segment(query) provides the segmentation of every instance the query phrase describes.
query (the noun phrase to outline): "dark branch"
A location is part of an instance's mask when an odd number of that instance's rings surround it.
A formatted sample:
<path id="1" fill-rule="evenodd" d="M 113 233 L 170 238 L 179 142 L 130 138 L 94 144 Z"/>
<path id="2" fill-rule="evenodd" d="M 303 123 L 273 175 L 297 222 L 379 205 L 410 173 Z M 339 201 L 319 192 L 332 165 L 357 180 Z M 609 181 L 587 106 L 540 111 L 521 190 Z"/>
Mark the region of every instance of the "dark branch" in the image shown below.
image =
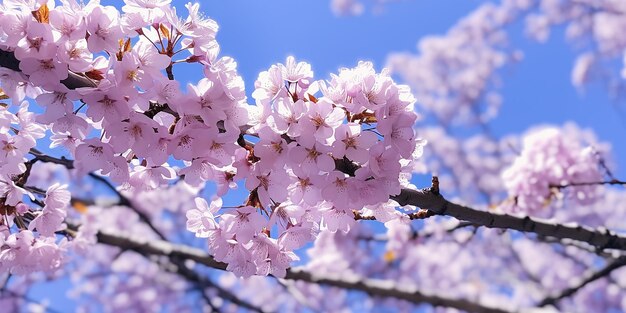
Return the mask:
<path id="1" fill-rule="evenodd" d="M 621 267 L 626 265 L 626 257 L 622 256 L 606 265 L 603 269 L 591 274 L 586 278 L 574 285 L 566 289 L 555 295 L 547 297 L 538 304 L 539 307 L 550 305 L 554 305 L 561 300 L 571 296 L 577 292 L 588 284 L 596 280 L 600 279 L 609 275 L 613 271 Z"/>
<path id="2" fill-rule="evenodd" d="M 626 250 L 626 238 L 618 235 L 606 229 L 602 230 L 596 230 L 586 227 L 573 224 L 556 224 L 528 217 L 518 217 L 507 214 L 503 214 L 477 210 L 472 208 L 450 202 L 439 194 L 435 194 L 429 189 L 417 190 L 403 189 L 399 195 L 391 197 L 401 205 L 413 205 L 421 208 L 430 210 L 437 214 L 454 217 L 460 220 L 470 222 L 478 226 L 484 226 L 490 228 L 510 229 L 524 232 L 533 233 L 541 236 L 562 239 L 570 239 L 585 242 L 601 250 L 608 249 L 613 249 Z"/>
<path id="3" fill-rule="evenodd" d="M 217 291 L 218 296 L 240 307 L 248 309 L 248 310 L 260 313 L 264 313 L 265 311 L 247 302 L 240 299 L 229 291 L 216 284 L 208 278 L 200 276 L 194 271 L 186 267 L 183 260 L 172 261 L 172 267 L 168 268 L 168 270 L 177 274 L 185 278 L 189 281 L 195 283 L 199 287 L 202 297 L 213 310 L 219 312 L 218 308 L 214 306 L 214 305 L 206 294 L 203 288 L 211 288 Z"/>
<path id="4" fill-rule="evenodd" d="M 148 216 L 143 212 L 134 206 L 130 200 L 120 192 L 116 188 L 116 187 L 105 178 L 93 173 L 87 174 L 94 179 L 99 181 L 103 183 L 119 197 L 118 204 L 129 208 L 135 212 L 138 216 L 140 220 L 144 223 L 162 240 L 167 240 L 166 236 L 159 230 L 155 227 Z"/>
<path id="5" fill-rule="evenodd" d="M 453 299 L 426 294 L 414 289 L 397 286 L 394 282 L 374 279 L 364 279 L 356 277 L 347 277 L 316 275 L 305 270 L 291 268 L 284 279 L 299 280 L 307 282 L 327 285 L 341 288 L 361 291 L 373 296 L 386 297 L 391 297 L 408 301 L 417 304 L 428 303 L 435 306 L 451 307 L 472 312 L 482 312 L 507 313 L 508 311 L 501 309 L 488 307 L 462 299 Z M 180 259 L 191 260 L 209 267 L 224 270 L 228 265 L 217 261 L 202 250 L 186 246 L 172 244 L 164 241 L 145 241 L 103 232 L 97 234 L 98 242 L 109 245 L 135 251 L 143 255 L 161 255 L 173 259 Z"/>
<path id="6" fill-rule="evenodd" d="M 604 185 L 626 185 L 626 181 L 622 181 L 614 179 L 607 181 L 584 182 L 574 182 L 566 184 L 558 185 L 550 185 L 551 188 L 563 189 L 564 188 L 578 186 L 583 186 Z"/>
<path id="7" fill-rule="evenodd" d="M 34 148 L 29 151 L 29 153 L 36 157 L 33 159 L 46 163 L 52 163 L 61 165 L 68 169 L 74 169 L 74 167 L 73 160 L 66 159 L 65 157 L 58 158 L 49 156 L 45 154 Z"/>

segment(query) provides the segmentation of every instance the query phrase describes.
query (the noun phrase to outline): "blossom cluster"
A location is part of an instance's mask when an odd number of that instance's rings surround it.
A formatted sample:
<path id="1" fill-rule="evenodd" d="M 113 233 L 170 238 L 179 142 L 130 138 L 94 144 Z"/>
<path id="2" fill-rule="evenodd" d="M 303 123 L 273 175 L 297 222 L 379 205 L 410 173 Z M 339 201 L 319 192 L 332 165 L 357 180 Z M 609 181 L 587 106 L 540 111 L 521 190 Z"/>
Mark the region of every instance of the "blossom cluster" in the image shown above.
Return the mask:
<path id="1" fill-rule="evenodd" d="M 363 62 L 353 69 L 343 69 L 329 81 L 314 81 L 310 65 L 288 57 L 286 64 L 275 65 L 259 75 L 253 95 L 257 106 L 248 105 L 242 78 L 238 75 L 235 62 L 230 57 L 218 57 L 219 46 L 215 40 L 218 24 L 199 15 L 198 4 L 187 4 L 188 17 L 182 20 L 168 1 L 147 2 L 127 0 L 121 11 L 93 0 L 84 5 L 68 0 L 55 7 L 53 2 L 4 1 L 0 16 L 0 49 L 13 55 L 19 63 L 17 71 L 3 70 L 2 88 L 15 104 L 29 97 L 46 110 L 41 114 L 23 113 L 17 114 L 38 130 L 32 140 L 11 144 L 12 158 L 3 168 L 13 171 L 5 176 L 7 205 L 14 205 L 28 194 L 18 175 L 28 176 L 24 163 L 29 152 L 35 157 L 29 163 L 37 163 L 43 155 L 32 149 L 47 127 L 51 132 L 51 148 L 65 147 L 75 159 L 71 165 L 79 174 L 94 173 L 105 176 L 131 193 L 155 190 L 179 177 L 195 188 L 209 181 L 216 182 L 218 198 L 242 181 L 251 194 L 243 205 L 223 210 L 219 198 L 209 203 L 201 199 L 196 200 L 197 208 L 189 211 L 189 229 L 199 236 L 210 238 L 209 245 L 218 260 L 228 262 L 230 270 L 241 276 L 274 274 L 280 276 L 296 257 L 292 251 L 313 240 L 319 228 L 347 231 L 354 222 L 353 211 L 384 204 L 406 184 L 424 142 L 417 140 L 413 128 L 417 116 L 413 109 L 414 99 L 406 86 L 396 84 L 385 71 L 377 74 L 371 63 Z M 202 64 L 204 78 L 182 90 L 173 73 L 174 65 L 182 62 Z M 12 113 L 3 115 L 3 134 L 9 134 Z M 13 136 L 20 139 L 30 134 L 25 126 Z M 52 222 L 47 228 L 57 228 Z"/>
<path id="2" fill-rule="evenodd" d="M 127 1 L 122 14 L 114 7 L 101 5 L 95 0 L 83 6 L 73 1 L 62 2 L 62 6 L 52 7 L 52 4 L 34 4 L 33 8 L 20 2 L 5 1 L 2 16 L 3 50 L 12 51 L 19 62 L 21 72 L 3 76 L 3 88 L 13 101 L 20 100 L 26 95 L 18 89 L 24 84 L 42 87 L 29 96 L 45 108 L 45 112 L 36 118 L 38 122 L 52 126 L 51 147 L 64 146 L 76 157 L 75 167 L 84 173 L 97 170 L 129 188 L 152 189 L 164 184 L 176 174 L 166 162 L 171 155 L 180 160 L 202 162 L 208 159 L 215 164 L 224 165 L 229 161 L 228 155 L 234 148 L 239 126 L 246 122 L 245 96 L 242 81 L 235 71 L 235 65 L 231 58 L 217 58 L 219 47 L 214 39 L 218 27 L 214 21 L 202 18 L 198 11 L 198 4 L 188 4 L 189 17 L 181 20 L 168 0 L 151 3 Z M 203 64 L 206 78 L 195 85 L 189 85 L 189 94 L 183 94 L 171 75 L 173 62 L 197 62 Z M 68 73 L 85 84 L 79 86 L 67 86 Z M 171 58 L 185 51 L 190 54 L 176 61 Z M 92 129 L 98 130 L 101 136 L 90 138 Z M 76 100 L 81 102 L 79 108 L 74 108 Z M 134 158 L 142 162 L 129 163 Z M 214 148 L 226 142 L 220 149 Z"/>
<path id="3" fill-rule="evenodd" d="M 293 251 L 315 238 L 318 229 L 347 232 L 355 222 L 353 211 L 369 206 L 371 211 L 388 202 L 389 196 L 399 194 L 402 185 L 401 172 L 411 172 L 413 159 L 417 158 L 423 142 L 416 140 L 413 126 L 417 117 L 412 108 L 414 100 L 406 87 L 395 84 L 386 72 L 376 73 L 370 63 L 363 62 L 353 69 L 343 69 L 329 81 L 314 81 L 310 65 L 288 57 L 286 64 L 277 64 L 259 75 L 253 95 L 257 105 L 250 131 L 256 142 L 245 144 L 249 151 L 243 160 L 236 162 L 232 179 L 243 178 L 250 194 L 245 204 L 218 214 L 222 206 L 220 197 L 209 203 L 202 199 L 197 199 L 197 209 L 188 212 L 188 228 L 198 236 L 209 238 L 209 245 L 217 260 L 229 263 L 229 269 L 238 275 L 271 274 L 282 276 L 291 261 L 297 259 Z M 322 94 L 318 99 L 315 95 L 319 88 Z M 277 234 L 270 236 L 276 228 Z"/>
<path id="4" fill-rule="evenodd" d="M 539 212 L 548 205 L 554 196 L 560 196 L 563 189 L 568 199 L 574 200 L 577 204 L 590 204 L 596 201 L 599 196 L 600 189 L 597 184 L 602 181 L 604 174 L 600 165 L 601 155 L 593 146 L 595 139 L 572 125 L 569 125 L 562 129 L 549 127 L 531 130 L 523 139 L 523 148 L 510 167 L 503 171 L 502 178 L 509 195 L 514 198 L 514 205 L 508 206 L 508 210 L 527 212 Z"/>
<path id="5" fill-rule="evenodd" d="M 36 146 L 37 140 L 45 136 L 45 127 L 35 122 L 35 114 L 29 111 L 29 105 L 27 101 L 21 102 L 17 113 L 13 113 L 5 106 L 0 107 L 0 193 L 5 199 L 4 204 L 11 206 L 17 205 L 22 199 L 23 195 L 29 193 L 16 184 L 13 178 L 17 177 L 24 179 L 24 174 L 28 169 L 26 165 L 27 158 L 26 157 L 32 147 Z"/>
<path id="6" fill-rule="evenodd" d="M 234 62 L 228 58 L 217 59 L 219 48 L 214 39 L 218 24 L 199 15 L 198 4 L 187 4 L 188 17 L 182 20 L 168 1 L 149 2 L 127 1 L 122 14 L 113 6 L 101 6 L 98 0 L 83 5 L 73 0 L 63 1 L 56 7 L 53 1 L 9 1 L 0 4 L 0 46 L 4 61 L 9 60 L 0 71 L 3 99 L 8 98 L 12 104 L 4 104 L 0 111 L 0 134 L 2 146 L 0 173 L 0 187 L 3 209 L 3 267 L 14 272 L 22 271 L 19 266 L 34 268 L 41 262 L 36 256 L 50 259 L 46 266 L 56 268 L 63 243 L 57 246 L 55 234 L 65 217 L 64 205 L 45 204 L 42 212 L 31 209 L 22 201 L 27 196 L 36 203 L 33 186 L 25 186 L 33 166 L 43 154 L 34 148 L 45 135 L 46 128 L 52 132 L 50 148 L 62 146 L 72 154 L 75 160 L 71 165 L 81 173 L 97 171 L 129 189 L 155 189 L 177 175 L 167 162 L 170 155 L 184 161 L 212 156 L 215 138 L 236 138 L 240 132 L 230 131 L 245 123 L 245 98 L 242 81 L 234 72 Z M 189 86 L 190 93 L 184 96 L 172 76 L 173 57 L 183 52 L 189 53 L 178 62 L 195 62 L 203 64 L 206 78 L 196 86 Z M 40 109 L 29 109 L 28 97 L 45 109 L 42 114 L 33 114 Z M 228 162 L 229 155 L 221 155 L 221 159 L 213 158 L 213 163 L 224 164 Z M 193 137 L 200 136 L 209 142 L 196 142 L 192 152 Z M 37 230 L 38 237 L 30 231 Z"/>
<path id="7" fill-rule="evenodd" d="M 63 223 L 67 213 L 67 208 L 70 202 L 70 194 L 67 190 L 67 186 L 55 184 L 47 189 L 42 211 L 31 211 L 27 205 L 20 202 L 14 208 L 6 204 L 2 206 L 2 213 L 6 219 L 0 225 L 0 272 L 9 272 L 21 275 L 36 271 L 50 271 L 55 270 L 62 265 L 66 251 L 70 245 L 66 239 L 57 242 L 55 233 L 65 227 Z M 12 225 L 13 216 L 21 223 L 27 217 L 32 218 L 27 229 L 22 229 L 18 232 L 11 233 L 9 229 Z"/>
<path id="8" fill-rule="evenodd" d="M 56 184 L 49 187 L 45 194 L 45 198 L 42 204 L 42 210 L 31 209 L 28 204 L 22 202 L 25 195 L 35 200 L 34 195 L 24 187 L 24 183 L 28 177 L 32 165 L 27 160 L 26 156 L 40 138 L 44 137 L 45 127 L 35 123 L 35 114 L 29 111 L 29 103 L 25 101 L 20 104 L 17 113 L 10 112 L 7 107 L 0 107 L 0 213 L 2 217 L 0 221 L 0 272 L 11 272 L 19 274 L 28 273 L 32 271 L 48 271 L 58 268 L 61 264 L 67 241 L 57 242 L 55 236 L 56 231 L 63 229 L 63 223 L 70 198 L 67 187 Z M 17 223 L 21 231 L 12 233 L 9 229 Z M 30 219 L 28 226 L 23 221 Z"/>

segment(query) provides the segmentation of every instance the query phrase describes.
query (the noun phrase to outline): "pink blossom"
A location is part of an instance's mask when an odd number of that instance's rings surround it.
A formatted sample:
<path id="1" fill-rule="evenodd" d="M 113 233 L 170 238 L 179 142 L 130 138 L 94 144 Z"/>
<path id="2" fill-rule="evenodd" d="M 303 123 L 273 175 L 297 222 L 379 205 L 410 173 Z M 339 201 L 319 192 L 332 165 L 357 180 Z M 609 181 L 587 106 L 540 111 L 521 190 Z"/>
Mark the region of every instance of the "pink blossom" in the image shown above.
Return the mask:
<path id="1" fill-rule="evenodd" d="M 372 147 L 378 140 L 377 135 L 372 132 L 362 131 L 360 125 L 353 123 L 349 123 L 347 124 L 343 124 L 338 127 L 335 133 L 335 139 L 332 151 L 333 157 L 340 159 L 345 156 L 350 160 L 354 161 L 360 164 L 364 164 L 368 161 L 369 157 L 368 149 Z"/>
<path id="2" fill-rule="evenodd" d="M 71 97 L 68 92 L 64 92 L 58 91 L 59 92 L 43 93 L 36 97 L 37 104 L 46 107 L 46 113 L 37 117 L 37 122 L 51 123 L 66 115 L 66 113 L 72 113 L 73 105 Z"/>
<path id="3" fill-rule="evenodd" d="M 318 175 L 296 170 L 294 173 L 297 173 L 295 180 L 288 188 L 291 201 L 295 204 L 300 204 L 301 200 L 302 201 L 310 205 L 315 205 L 322 200 L 320 192 L 320 186 L 323 181 Z"/>
<path id="4" fill-rule="evenodd" d="M 195 38 L 205 38 L 206 41 L 213 40 L 218 29 L 218 26 L 216 22 L 210 19 L 203 17 L 199 10 L 200 3 L 188 3 L 184 6 L 187 8 L 189 15 L 185 21 L 180 21 L 176 19 L 171 19 L 170 21 L 176 28 L 180 32 L 185 35 L 191 36 Z"/>
<path id="5" fill-rule="evenodd" d="M 388 98 L 387 94 L 388 90 L 393 83 L 393 82 L 387 75 L 386 71 L 381 74 L 373 74 L 373 67 L 370 75 L 361 78 L 360 91 L 355 93 L 353 97 L 353 101 L 355 105 L 359 105 L 369 110 L 376 111 L 385 106 Z M 368 66 L 372 66 L 370 62 Z"/>
<path id="6" fill-rule="evenodd" d="M 125 183 L 129 181 L 129 168 L 128 163 L 123 156 L 114 156 L 113 158 L 107 161 L 105 166 L 102 169 L 102 174 L 108 175 L 111 180 L 116 183 L 121 184 Z"/>
<path id="7" fill-rule="evenodd" d="M 130 177 L 128 181 L 129 186 L 133 189 L 142 190 L 152 190 L 160 187 L 166 185 L 168 181 L 174 179 L 176 175 L 175 171 L 170 167 L 166 165 L 160 166 L 151 166 L 149 167 L 138 165 L 133 168 L 130 174 Z"/>
<path id="8" fill-rule="evenodd" d="M 289 90 L 291 94 L 296 95 L 300 99 L 305 97 L 305 92 L 309 87 L 312 81 L 313 77 L 313 72 L 311 69 L 311 65 L 305 62 L 300 62 L 296 63 L 294 56 L 288 56 L 285 65 L 279 64 L 283 80 L 288 83 Z"/>
<path id="9" fill-rule="evenodd" d="M 298 123 L 305 115 L 307 107 L 303 100 L 299 100 L 294 103 L 288 99 L 280 98 L 275 102 L 275 112 L 267 118 L 267 123 L 275 132 L 288 135 L 293 138 L 300 136 L 302 132 L 300 124 Z"/>
<path id="10" fill-rule="evenodd" d="M 259 130 L 259 142 L 255 144 L 254 151 L 254 155 L 262 159 L 262 165 L 269 167 L 269 169 L 279 160 L 280 160 L 286 156 L 288 151 L 288 146 L 286 141 L 278 134 L 273 131 L 268 127 L 264 127 Z"/>
<path id="11" fill-rule="evenodd" d="M 315 237 L 318 230 L 313 223 L 306 223 L 292 226 L 286 229 L 286 231 L 282 232 L 278 240 L 278 244 L 281 248 L 288 251 L 292 251 L 299 248 L 303 246 L 308 242 L 313 241 Z"/>
<path id="12" fill-rule="evenodd" d="M 322 226 L 326 229 L 332 232 L 343 231 L 341 232 L 347 233 L 355 222 L 353 213 L 348 210 L 340 209 L 333 206 L 329 204 L 325 204 L 320 207 L 320 211 L 322 212 Z"/>
<path id="13" fill-rule="evenodd" d="M 330 148 L 316 142 L 312 148 L 306 148 L 302 146 L 295 146 L 290 149 L 289 154 L 290 160 L 305 172 L 317 175 L 320 171 L 329 172 L 335 168 L 335 163 L 332 157 L 328 153 Z"/>
<path id="14" fill-rule="evenodd" d="M 87 112 L 87 116 L 91 117 L 94 122 L 99 122 L 104 119 L 106 122 L 110 122 L 120 120 L 127 118 L 130 112 L 130 108 L 126 99 L 124 99 L 122 95 L 116 93 L 112 90 L 107 92 L 97 91 L 93 92 L 87 95 L 83 98 L 84 102 L 88 104 Z"/>
<path id="15" fill-rule="evenodd" d="M 351 181 L 352 179 L 348 177 L 343 173 L 335 170 L 330 172 L 326 178 L 326 182 L 322 185 L 324 186 L 321 192 L 323 199 L 332 203 L 337 207 L 342 208 L 355 208 L 351 205 L 349 193 Z"/>
<path id="16" fill-rule="evenodd" d="M 400 172 L 401 166 L 399 162 L 399 157 L 396 151 L 392 149 L 386 147 L 384 143 L 379 142 L 370 149 L 370 159 L 368 164 L 370 169 L 375 176 L 380 178 L 385 177 L 394 177 Z"/>
<path id="17" fill-rule="evenodd" d="M 206 125 L 200 123 L 197 119 L 190 115 L 186 118 L 182 118 L 176 125 L 174 129 L 174 137 L 168 145 L 168 153 L 180 160 L 191 160 L 195 157 L 201 156 L 204 151 L 210 147 L 203 146 L 198 143 L 202 142 L 206 142 L 217 136 L 219 132 L 216 126 L 214 127 L 209 127 Z"/>
<path id="18" fill-rule="evenodd" d="M 198 186 L 204 182 L 214 177 L 214 171 L 213 166 L 209 160 L 205 158 L 195 158 L 188 166 L 180 170 L 179 174 L 184 177 L 185 182 L 191 185 Z"/>
<path id="19" fill-rule="evenodd" d="M 150 143 L 149 148 L 149 153 L 146 158 L 150 164 L 160 165 L 165 163 L 169 157 L 169 145 L 171 144 L 172 140 L 171 136 L 166 132 L 157 132 L 155 140 Z"/>
<path id="20" fill-rule="evenodd" d="M 132 112 L 129 116 L 129 118 L 106 127 L 108 137 L 111 138 L 110 142 L 116 153 L 124 152 L 128 149 L 132 147 L 134 152 L 138 155 L 143 157 L 148 155 L 150 151 L 149 147 L 158 139 L 157 135 L 153 129 L 158 129 L 159 125 L 153 120 L 140 113 Z"/>
<path id="21" fill-rule="evenodd" d="M 159 53 L 154 46 L 142 37 L 133 47 L 134 54 L 135 54 L 139 62 L 141 70 L 149 74 L 153 78 L 157 77 L 162 76 L 161 71 L 167 67 L 171 63 L 171 58 L 164 54 Z"/>
<path id="22" fill-rule="evenodd" d="M 29 26 L 32 22 L 32 13 L 25 10 L 24 11 L 18 10 L 10 10 L 2 15 L 3 20 L 2 27 L 2 31 L 7 35 L 6 42 L 7 45 L 15 46 L 19 41 L 23 39 L 26 33 Z"/>
<path id="23" fill-rule="evenodd" d="M 378 127 L 379 130 L 383 136 L 385 144 L 391 145 L 402 157 L 407 159 L 411 158 L 411 155 L 415 149 L 415 131 L 413 128 L 416 118 L 415 114 L 411 112 L 397 115 L 395 118 L 389 118 L 379 122 Z"/>
<path id="24" fill-rule="evenodd" d="M 334 134 L 334 130 L 341 124 L 345 118 L 345 113 L 340 108 L 334 107 L 330 101 L 321 98 L 320 101 L 313 105 L 308 105 L 308 110 L 305 115 L 297 122 L 300 128 L 301 134 L 306 134 L 308 135 L 298 137 L 298 142 L 307 147 L 312 147 L 316 141 L 323 144 Z"/>
<path id="25" fill-rule="evenodd" d="M 5 198 L 4 202 L 6 205 L 13 206 L 17 205 L 18 203 L 22 201 L 24 196 L 27 195 L 32 199 L 35 199 L 34 195 L 28 191 L 23 188 L 18 186 L 12 180 L 0 181 L 0 195 Z"/>
<path id="26" fill-rule="evenodd" d="M 225 261 L 228 262 L 227 270 L 232 272 L 234 275 L 245 278 L 249 277 L 257 273 L 257 269 L 252 259 L 251 253 L 240 244 L 234 244 L 229 252 L 227 257 Z"/>
<path id="27" fill-rule="evenodd" d="M 53 37 L 49 25 L 37 23 L 29 23 L 25 36 L 17 44 L 15 55 L 19 60 L 23 60 L 29 58 L 42 60 L 43 59 L 52 59 L 56 51 L 56 47 L 53 42 Z"/>
<path id="28" fill-rule="evenodd" d="M 224 96 L 224 94 L 219 85 L 208 79 L 204 78 L 198 82 L 198 86 L 188 85 L 189 95 L 186 106 L 181 108 L 185 114 L 193 114 L 201 116 L 205 124 L 214 126 L 217 121 L 226 119 L 223 109 L 232 101 L 229 98 Z"/>
<path id="29" fill-rule="evenodd" d="M 236 189 L 237 185 L 234 180 L 235 174 L 235 168 L 231 167 L 228 167 L 217 170 L 214 170 L 214 178 L 216 185 L 216 195 L 221 196 L 225 195 L 230 189 Z"/>
<path id="30" fill-rule="evenodd" d="M 259 198 L 264 205 L 270 203 L 270 199 L 276 202 L 283 202 L 287 197 L 287 187 L 289 183 L 289 179 L 286 173 L 282 170 L 270 171 L 261 171 L 259 167 L 255 167 L 246 180 L 246 188 L 249 190 L 257 189 Z"/>
<path id="31" fill-rule="evenodd" d="M 49 11 L 49 24 L 56 30 L 55 35 L 59 41 L 75 41 L 85 37 L 86 27 L 83 15 L 79 12 L 74 11 L 65 6 L 61 6 Z"/>
<path id="32" fill-rule="evenodd" d="M 125 12 L 146 12 L 145 8 L 146 9 L 151 9 L 160 8 L 169 5 L 171 2 L 171 0 L 124 0 L 126 5 L 121 8 Z"/>
<path id="33" fill-rule="evenodd" d="M 248 243 L 254 236 L 254 235 L 261 231 L 266 224 L 266 220 L 258 213 L 256 208 L 249 206 L 245 206 L 223 214 L 221 219 L 220 226 L 228 234 L 234 236 L 239 243 Z"/>
<path id="34" fill-rule="evenodd" d="M 44 202 L 46 204 L 40 214 L 33 219 L 29 226 L 29 230 L 33 230 L 36 229 L 39 234 L 43 236 L 54 236 L 54 233 L 62 228 L 62 224 L 67 214 L 66 210 L 69 205 L 70 199 L 70 194 L 67 190 L 67 186 L 65 185 L 54 184 L 48 188 Z"/>
<path id="35" fill-rule="evenodd" d="M 86 28 L 90 35 L 87 41 L 90 52 L 97 52 L 105 50 L 111 53 L 117 52 L 119 45 L 118 40 L 122 39 L 123 34 L 119 24 L 119 13 L 114 7 L 110 6 L 97 6 L 94 7 L 86 17 Z"/>
<path id="36" fill-rule="evenodd" d="M 106 167 L 108 162 L 113 158 L 114 151 L 110 144 L 104 143 L 97 139 L 93 138 L 86 140 L 76 148 L 75 153 L 76 160 L 74 164 L 76 168 L 84 172 L 89 172 Z"/>
<path id="37" fill-rule="evenodd" d="M 42 86 L 54 88 L 60 81 L 66 79 L 68 76 L 68 68 L 67 64 L 61 62 L 51 58 L 45 59 L 24 58 L 20 64 L 20 68 L 24 73 L 28 75 L 32 83 Z"/>
<path id="38" fill-rule="evenodd" d="M 515 204 L 510 208 L 504 209 L 516 211 L 520 210 L 540 213 L 554 193 L 553 186 L 566 185 L 587 182 L 596 182 L 601 180 L 602 176 L 596 155 L 588 149 L 583 149 L 581 141 L 586 135 L 576 127 L 571 124 L 562 129 L 552 127 L 536 129 L 530 132 L 524 139 L 522 152 L 515 160 L 511 166 L 502 173 L 506 188 L 510 195 L 515 197 Z M 593 185 L 586 186 L 573 186 L 565 190 L 571 199 L 582 204 L 594 203 L 598 196 L 598 187 Z M 551 214 L 548 209 L 544 214 Z"/>
<path id="39" fill-rule="evenodd" d="M 272 102 L 280 96 L 284 96 L 287 95 L 287 91 L 285 87 L 285 80 L 283 74 L 283 72 L 279 66 L 274 65 L 267 71 L 261 72 L 255 82 L 255 89 L 252 95 L 257 102 L 257 105 L 270 106 L 270 102 Z"/>
<path id="40" fill-rule="evenodd" d="M 188 231 L 195 233 L 196 237 L 207 238 L 210 232 L 218 227 L 214 215 L 222 208 L 222 202 L 221 198 L 215 198 L 209 206 L 206 200 L 202 198 L 195 198 L 195 203 L 196 207 L 187 211 L 186 215 L 187 219 L 186 225 Z"/>
<path id="41" fill-rule="evenodd" d="M 153 80 L 151 79 L 151 75 L 146 73 L 142 68 L 139 58 L 134 54 L 130 53 L 126 53 L 121 61 L 113 63 L 113 65 L 117 87 L 124 89 L 130 89 L 134 87 L 139 87 L 144 90 L 151 88 L 153 84 Z"/>
<path id="42" fill-rule="evenodd" d="M 174 109 L 178 111 L 178 102 L 184 103 L 186 99 L 182 97 L 178 81 L 173 81 L 159 75 L 160 76 L 153 76 L 154 80 L 154 84 L 152 88 L 145 93 L 144 96 L 149 99 L 153 99 L 159 103 L 167 103 Z"/>
<path id="43" fill-rule="evenodd" d="M 0 133 L 0 160 L 4 162 L 19 162 L 23 161 L 24 157 L 29 151 L 32 146 L 32 142 L 34 139 L 23 136 L 18 135 L 12 136 L 4 133 Z"/>
<path id="44" fill-rule="evenodd" d="M 85 120 L 84 118 L 73 114 L 68 114 L 63 117 L 57 119 L 52 126 L 52 131 L 56 133 L 67 133 L 72 136 L 80 140 L 84 139 L 90 128 L 89 124 Z"/>
<path id="45" fill-rule="evenodd" d="M 252 251 L 252 256 L 255 260 L 255 264 L 257 268 L 256 275 L 274 275 L 278 277 L 284 277 L 286 274 L 286 270 L 290 265 L 292 261 L 300 259 L 292 252 L 279 249 L 275 239 L 268 238 L 265 234 L 260 234 L 254 241 L 254 245 Z"/>

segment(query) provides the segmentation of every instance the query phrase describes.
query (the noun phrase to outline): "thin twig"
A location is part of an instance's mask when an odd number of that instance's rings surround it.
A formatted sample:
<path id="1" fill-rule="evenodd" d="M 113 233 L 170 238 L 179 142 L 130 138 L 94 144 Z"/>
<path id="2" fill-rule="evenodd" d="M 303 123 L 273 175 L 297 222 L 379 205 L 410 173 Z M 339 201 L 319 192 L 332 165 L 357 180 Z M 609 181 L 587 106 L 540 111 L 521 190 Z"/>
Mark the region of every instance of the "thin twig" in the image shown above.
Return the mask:
<path id="1" fill-rule="evenodd" d="M 564 188 L 578 186 L 583 186 L 604 185 L 626 185 L 626 181 L 617 180 L 615 179 L 611 179 L 613 180 L 605 181 L 583 182 L 574 182 L 565 184 L 557 185 L 549 185 L 549 187 L 554 188 L 562 189 Z"/>
<path id="2" fill-rule="evenodd" d="M 549 305 L 553 305 L 563 299 L 571 296 L 577 292 L 588 284 L 596 280 L 600 279 L 609 275 L 613 271 L 621 267 L 626 265 L 626 255 L 613 261 L 608 264 L 601 270 L 591 274 L 586 278 L 582 280 L 578 283 L 562 291 L 555 295 L 547 297 L 538 304 L 539 307 L 541 307 Z"/>

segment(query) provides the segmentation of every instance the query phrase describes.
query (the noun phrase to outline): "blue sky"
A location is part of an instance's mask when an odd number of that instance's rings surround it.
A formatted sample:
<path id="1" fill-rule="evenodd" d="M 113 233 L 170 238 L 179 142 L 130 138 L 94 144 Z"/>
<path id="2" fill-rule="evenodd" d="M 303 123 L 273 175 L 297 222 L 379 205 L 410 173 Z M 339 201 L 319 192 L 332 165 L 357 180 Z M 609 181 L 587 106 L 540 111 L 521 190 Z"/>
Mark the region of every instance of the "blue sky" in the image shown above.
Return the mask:
<path id="1" fill-rule="evenodd" d="M 232 56 L 238 63 L 239 72 L 246 82 L 247 91 L 250 96 L 257 74 L 276 62 L 283 62 L 289 54 L 310 63 L 318 78 L 326 78 L 340 67 L 356 65 L 359 60 L 372 60 L 377 68 L 381 69 L 389 52 L 414 51 L 418 40 L 425 35 L 443 34 L 459 19 L 483 2 L 475 0 L 407 0 L 389 4 L 381 15 L 369 12 L 357 17 L 337 17 L 332 14 L 327 0 L 290 1 L 286 0 L 258 1 L 248 0 L 213 1 L 202 2 L 201 9 L 205 15 L 217 21 L 220 26 L 217 38 L 222 48 L 221 55 Z M 610 99 L 603 86 L 593 85 L 583 94 L 570 84 L 570 74 L 575 55 L 570 45 L 566 43 L 559 29 L 547 43 L 540 44 L 524 37 L 518 24 L 512 28 L 512 46 L 524 50 L 525 59 L 501 73 L 503 82 L 501 91 L 504 99 L 503 107 L 491 126 L 497 136 L 523 132 L 533 125 L 549 123 L 560 125 L 571 120 L 582 126 L 594 129 L 600 140 L 613 143 L 615 164 L 626 163 L 626 148 L 623 144 L 626 128 L 626 107 Z M 199 67 L 175 68 L 174 72 L 182 83 L 198 81 L 202 72 Z M 51 297 L 50 288 L 58 290 L 66 288 L 66 282 L 39 288 L 30 295 L 34 298 Z M 72 302 L 60 300 L 56 291 L 51 306 L 63 312 L 72 310 Z M 617 177 L 626 180 L 626 171 L 618 166 Z M 181 13 L 185 2 L 174 1 Z M 110 1 L 102 4 L 120 3 Z"/>

